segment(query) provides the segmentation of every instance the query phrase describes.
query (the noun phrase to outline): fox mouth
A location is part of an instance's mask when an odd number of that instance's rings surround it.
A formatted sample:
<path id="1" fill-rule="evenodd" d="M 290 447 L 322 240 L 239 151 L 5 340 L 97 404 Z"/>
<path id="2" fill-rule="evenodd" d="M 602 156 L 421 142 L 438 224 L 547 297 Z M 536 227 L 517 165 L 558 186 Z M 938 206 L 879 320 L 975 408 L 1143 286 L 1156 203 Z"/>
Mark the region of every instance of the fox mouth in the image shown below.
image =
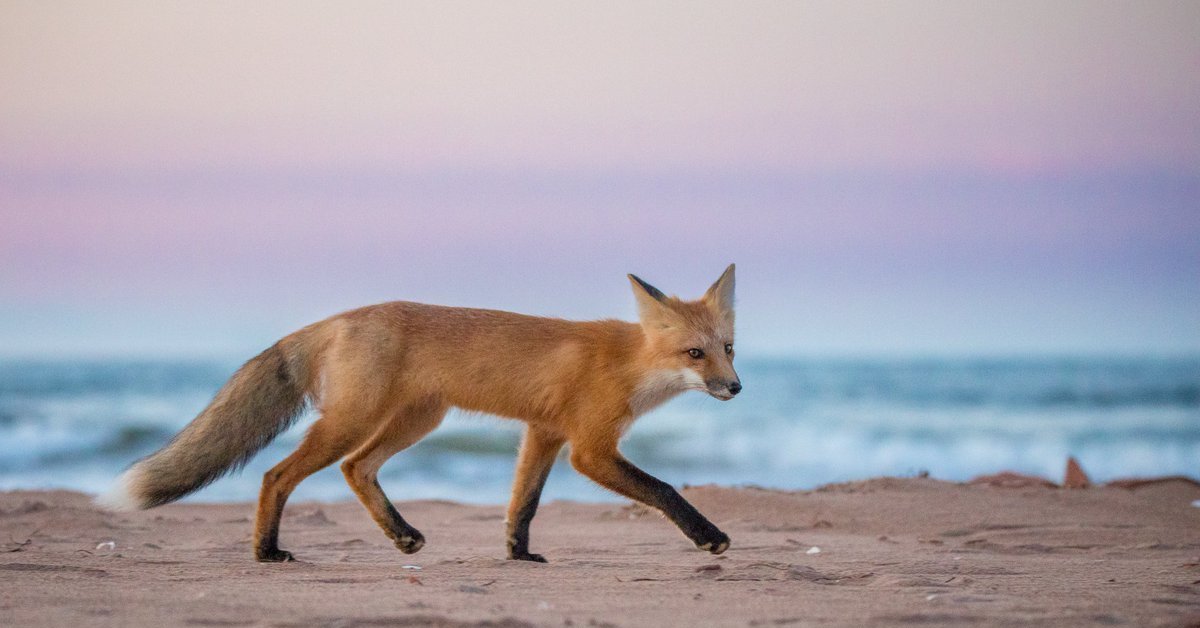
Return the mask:
<path id="1" fill-rule="evenodd" d="M 715 391 L 708 389 L 705 391 L 711 396 L 715 398 L 723 401 L 727 401 L 732 399 L 734 395 L 726 391 Z"/>

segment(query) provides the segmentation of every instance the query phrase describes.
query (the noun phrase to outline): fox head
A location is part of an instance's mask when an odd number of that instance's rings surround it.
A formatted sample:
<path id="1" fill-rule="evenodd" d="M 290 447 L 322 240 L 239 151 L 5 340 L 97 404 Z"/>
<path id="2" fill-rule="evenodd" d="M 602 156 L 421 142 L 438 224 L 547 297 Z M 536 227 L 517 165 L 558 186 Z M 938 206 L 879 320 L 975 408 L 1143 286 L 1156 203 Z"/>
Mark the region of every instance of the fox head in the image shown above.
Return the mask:
<path id="1" fill-rule="evenodd" d="M 629 275 L 637 302 L 640 322 L 646 338 L 648 355 L 652 372 L 657 374 L 660 387 L 677 390 L 702 390 L 721 400 L 728 400 L 741 391 L 742 386 L 733 366 L 734 350 L 734 267 L 732 263 L 699 300 L 687 301 L 667 295 L 636 276 Z"/>

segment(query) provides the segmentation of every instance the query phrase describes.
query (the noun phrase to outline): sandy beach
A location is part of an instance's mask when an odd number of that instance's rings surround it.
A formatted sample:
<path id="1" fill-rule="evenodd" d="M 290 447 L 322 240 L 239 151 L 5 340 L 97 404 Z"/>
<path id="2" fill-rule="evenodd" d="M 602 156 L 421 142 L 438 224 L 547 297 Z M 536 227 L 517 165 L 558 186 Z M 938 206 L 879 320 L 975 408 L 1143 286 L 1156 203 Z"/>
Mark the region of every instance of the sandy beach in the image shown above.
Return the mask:
<path id="1" fill-rule="evenodd" d="M 282 529 L 282 545 L 297 555 L 295 564 L 257 564 L 248 547 L 253 504 L 176 504 L 145 512 L 115 515 L 92 507 L 88 494 L 57 492 L 0 492 L 0 626 L 110 625 L 279 626 L 879 626 L 913 625 L 1200 626 L 1200 507 L 1200 487 L 1176 480 L 1134 488 L 1096 487 L 1082 490 L 957 484 L 928 479 L 884 478 L 793 492 L 711 487 L 688 488 L 685 495 L 733 537 L 733 547 L 720 557 L 695 550 L 667 520 L 638 505 L 555 502 L 544 505 L 533 525 L 533 548 L 552 561 L 545 565 L 503 560 L 503 507 L 424 501 L 398 503 L 399 510 L 425 533 L 430 543 L 411 557 L 396 551 L 356 502 L 290 504 Z"/>

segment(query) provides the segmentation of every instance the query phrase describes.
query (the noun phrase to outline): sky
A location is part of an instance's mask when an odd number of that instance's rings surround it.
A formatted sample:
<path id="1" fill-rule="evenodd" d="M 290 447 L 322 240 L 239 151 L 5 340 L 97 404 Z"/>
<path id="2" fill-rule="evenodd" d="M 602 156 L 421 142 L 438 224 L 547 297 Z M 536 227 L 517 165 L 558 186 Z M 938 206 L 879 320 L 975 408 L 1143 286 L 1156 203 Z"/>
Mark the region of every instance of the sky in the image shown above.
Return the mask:
<path id="1" fill-rule="evenodd" d="M 0 356 L 227 356 L 253 353 L 301 325 L 351 307 L 401 299 L 587 319 L 636 315 L 625 273 L 634 272 L 669 293 L 697 297 L 731 261 L 738 264 L 739 355 L 773 357 L 834 355 L 1169 354 L 1200 353 L 1200 3 L 1193 2 L 214 2 L 6 2 L 0 8 Z"/>

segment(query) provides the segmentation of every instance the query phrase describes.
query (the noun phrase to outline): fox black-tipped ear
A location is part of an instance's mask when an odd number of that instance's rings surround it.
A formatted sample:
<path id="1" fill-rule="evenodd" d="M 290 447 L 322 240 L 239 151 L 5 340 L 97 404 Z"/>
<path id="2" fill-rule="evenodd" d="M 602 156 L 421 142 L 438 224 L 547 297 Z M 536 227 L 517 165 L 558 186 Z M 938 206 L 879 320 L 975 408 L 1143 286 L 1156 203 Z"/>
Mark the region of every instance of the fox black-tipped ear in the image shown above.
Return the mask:
<path id="1" fill-rule="evenodd" d="M 665 326 L 663 319 L 668 310 L 665 304 L 667 297 L 664 293 L 633 274 L 629 274 L 628 277 L 632 285 L 639 312 L 639 318 L 644 324 L 653 322 L 658 326 Z"/>
<path id="2" fill-rule="evenodd" d="M 730 264 L 720 277 L 706 292 L 703 299 L 715 307 L 725 315 L 732 316 L 734 310 L 735 264 Z"/>
<path id="3" fill-rule="evenodd" d="M 629 273 L 628 277 L 635 286 L 635 293 L 637 292 L 636 288 L 639 288 L 658 302 L 662 302 L 666 299 L 666 295 L 656 288 L 635 275 Z"/>

